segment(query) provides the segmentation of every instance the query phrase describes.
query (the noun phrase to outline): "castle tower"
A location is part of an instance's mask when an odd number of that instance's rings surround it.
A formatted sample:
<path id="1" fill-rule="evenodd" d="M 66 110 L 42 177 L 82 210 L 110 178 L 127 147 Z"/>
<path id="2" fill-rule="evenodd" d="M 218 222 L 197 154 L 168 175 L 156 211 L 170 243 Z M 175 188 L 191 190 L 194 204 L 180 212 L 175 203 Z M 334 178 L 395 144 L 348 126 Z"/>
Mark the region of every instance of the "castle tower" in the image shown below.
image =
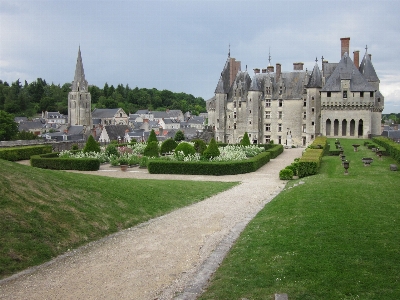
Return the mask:
<path id="1" fill-rule="evenodd" d="M 74 80 L 72 83 L 71 90 L 68 95 L 68 126 L 74 126 L 78 125 L 83 126 L 88 129 L 87 132 L 89 132 L 92 126 L 91 107 L 91 96 L 88 90 L 88 83 L 85 78 L 84 70 L 82 62 L 81 52 L 79 47 L 75 73 Z"/>

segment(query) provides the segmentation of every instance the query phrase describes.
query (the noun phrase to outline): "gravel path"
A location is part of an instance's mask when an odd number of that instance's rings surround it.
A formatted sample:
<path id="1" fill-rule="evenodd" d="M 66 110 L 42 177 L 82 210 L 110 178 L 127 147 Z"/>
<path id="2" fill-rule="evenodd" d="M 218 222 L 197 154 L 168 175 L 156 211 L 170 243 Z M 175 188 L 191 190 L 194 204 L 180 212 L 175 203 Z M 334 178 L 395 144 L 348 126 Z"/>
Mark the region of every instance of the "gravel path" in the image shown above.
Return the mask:
<path id="1" fill-rule="evenodd" d="M 79 172 L 105 176 L 135 178 L 231 181 L 241 181 L 240 185 L 200 202 L 107 237 L 101 240 L 67 253 L 43 265 L 25 271 L 0 281 L 0 299 L 178 299 L 195 299 L 202 291 L 209 278 L 216 269 L 235 240 L 247 224 L 264 206 L 268 202 L 284 188 L 285 181 L 279 181 L 279 171 L 301 155 L 303 148 L 286 149 L 283 154 L 255 172 L 247 174 L 228 176 L 212 176 L 160 175 L 148 174 L 147 170 L 137 169 L 133 172 L 122 172 L 114 168 L 102 167 L 98 172 Z"/>

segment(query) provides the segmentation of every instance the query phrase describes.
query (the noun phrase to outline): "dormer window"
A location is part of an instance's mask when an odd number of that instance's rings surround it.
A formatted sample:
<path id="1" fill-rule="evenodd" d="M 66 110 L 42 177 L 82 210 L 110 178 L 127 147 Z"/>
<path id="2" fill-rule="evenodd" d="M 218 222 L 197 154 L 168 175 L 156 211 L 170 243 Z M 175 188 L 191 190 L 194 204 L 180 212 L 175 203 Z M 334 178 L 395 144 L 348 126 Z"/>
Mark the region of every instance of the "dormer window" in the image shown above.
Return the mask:
<path id="1" fill-rule="evenodd" d="M 343 98 L 347 98 L 347 91 L 343 91 Z"/>

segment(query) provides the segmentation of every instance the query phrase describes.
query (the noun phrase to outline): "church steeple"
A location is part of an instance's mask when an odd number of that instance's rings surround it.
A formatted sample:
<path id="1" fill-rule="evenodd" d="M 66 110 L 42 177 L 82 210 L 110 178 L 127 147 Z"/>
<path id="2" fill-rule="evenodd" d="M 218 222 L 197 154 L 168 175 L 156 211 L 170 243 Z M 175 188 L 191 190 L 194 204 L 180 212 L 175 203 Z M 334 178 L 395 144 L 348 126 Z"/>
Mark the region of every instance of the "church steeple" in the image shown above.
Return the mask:
<path id="1" fill-rule="evenodd" d="M 80 46 L 79 47 L 75 73 L 74 80 L 72 83 L 72 91 L 87 91 L 88 89 L 88 84 L 85 78 L 84 70 L 82 60 Z"/>

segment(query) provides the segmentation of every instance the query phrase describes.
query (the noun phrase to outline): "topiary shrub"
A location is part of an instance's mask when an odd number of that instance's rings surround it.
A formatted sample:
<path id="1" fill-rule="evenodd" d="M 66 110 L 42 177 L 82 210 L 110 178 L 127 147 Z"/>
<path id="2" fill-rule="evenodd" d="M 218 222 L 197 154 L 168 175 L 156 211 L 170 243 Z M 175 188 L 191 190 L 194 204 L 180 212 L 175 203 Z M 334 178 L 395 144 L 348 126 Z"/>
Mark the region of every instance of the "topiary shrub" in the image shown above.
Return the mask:
<path id="1" fill-rule="evenodd" d="M 147 139 L 147 144 L 148 144 L 152 142 L 157 142 L 157 138 L 155 133 L 154 130 L 155 129 L 152 129 L 149 136 L 148 141 Z"/>
<path id="2" fill-rule="evenodd" d="M 89 152 L 100 152 L 100 146 L 94 139 L 92 135 L 90 135 L 87 141 L 83 150 L 84 153 Z"/>
<path id="3" fill-rule="evenodd" d="M 247 133 L 246 131 L 242 139 L 240 144 L 243 146 L 248 146 L 250 145 L 250 141 Z"/>
<path id="4" fill-rule="evenodd" d="M 179 131 L 177 131 L 175 135 L 174 140 L 178 142 L 183 140 L 185 139 L 184 134 L 180 129 Z"/>
<path id="5" fill-rule="evenodd" d="M 194 142 L 194 147 L 197 153 L 199 153 L 201 156 L 206 149 L 207 149 L 207 145 L 206 144 L 203 140 L 197 139 L 192 141 Z"/>
<path id="6" fill-rule="evenodd" d="M 71 150 L 75 151 L 78 150 L 79 150 L 79 148 L 77 144 L 73 144 Z"/>
<path id="7" fill-rule="evenodd" d="M 279 178 L 282 180 L 291 180 L 293 177 L 293 171 L 291 169 L 285 168 L 286 169 L 282 169 L 279 173 Z"/>
<path id="8" fill-rule="evenodd" d="M 176 141 L 171 138 L 166 140 L 161 144 L 160 153 L 163 154 L 174 151 L 174 150 L 178 145 Z"/>
<path id="9" fill-rule="evenodd" d="M 144 150 L 144 156 L 151 157 L 158 157 L 159 155 L 159 149 L 157 140 L 152 142 L 148 143 L 145 149 Z"/>
<path id="10" fill-rule="evenodd" d="M 119 156 L 119 153 L 116 147 L 116 145 L 112 144 L 110 144 L 106 147 L 105 154 L 108 156 L 114 155 Z"/>
<path id="11" fill-rule="evenodd" d="M 185 142 L 180 142 L 177 147 L 176 146 L 175 151 L 176 155 L 179 151 L 182 151 L 184 154 L 186 156 L 190 154 L 190 155 L 194 155 L 196 152 L 195 148 L 190 144 Z"/>
<path id="12" fill-rule="evenodd" d="M 207 148 L 203 153 L 203 157 L 206 159 L 208 159 L 219 156 L 220 154 L 220 152 L 216 142 L 214 138 L 212 138 Z"/>

